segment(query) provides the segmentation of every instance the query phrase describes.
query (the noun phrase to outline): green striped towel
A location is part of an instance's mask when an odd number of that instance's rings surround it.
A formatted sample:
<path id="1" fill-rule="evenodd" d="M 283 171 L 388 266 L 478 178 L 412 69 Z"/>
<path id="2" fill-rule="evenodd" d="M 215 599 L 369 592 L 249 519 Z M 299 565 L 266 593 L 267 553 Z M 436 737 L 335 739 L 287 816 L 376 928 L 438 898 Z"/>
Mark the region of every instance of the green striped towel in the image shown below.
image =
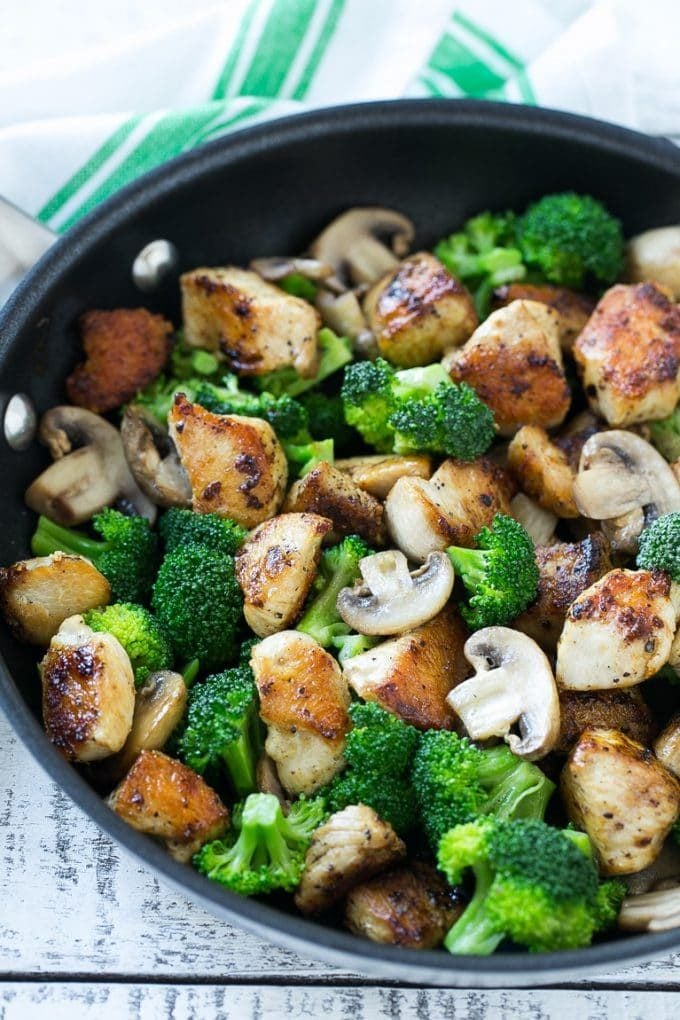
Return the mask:
<path id="1" fill-rule="evenodd" d="M 564 108 L 630 124 L 636 124 L 629 62 L 621 58 L 624 35 L 616 3 L 594 3 L 589 0 L 429 0 L 331 0 L 195 0 L 188 18 L 183 0 L 146 0 L 146 24 L 139 23 L 143 12 L 112 19 L 112 0 L 101 0 L 84 26 L 78 21 L 62 25 L 68 4 L 55 16 L 52 55 L 48 61 L 25 52 L 20 66 L 0 71 L 0 193 L 61 232 L 121 186 L 168 159 L 237 128 L 302 109 L 347 102 L 401 97 L 469 97 L 499 99 Z M 105 40 L 96 35 L 97 18 L 108 17 Z M 15 47 L 27 46 L 26 33 L 13 39 Z M 48 18 L 54 6 L 38 0 Z"/>

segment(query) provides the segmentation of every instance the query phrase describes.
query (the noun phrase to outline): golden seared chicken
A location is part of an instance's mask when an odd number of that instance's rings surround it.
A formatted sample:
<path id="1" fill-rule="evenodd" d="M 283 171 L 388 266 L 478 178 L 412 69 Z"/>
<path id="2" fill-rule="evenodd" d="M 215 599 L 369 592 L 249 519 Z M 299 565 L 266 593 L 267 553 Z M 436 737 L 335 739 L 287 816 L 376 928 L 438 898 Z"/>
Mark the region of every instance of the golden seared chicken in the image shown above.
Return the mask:
<path id="1" fill-rule="evenodd" d="M 188 475 L 192 492 L 192 509 L 199 513 L 213 513 L 230 518 L 249 529 L 275 514 L 283 501 L 288 475 L 287 460 L 275 433 L 268 423 L 258 418 L 214 414 L 191 402 L 182 394 L 177 394 L 169 416 L 170 435 L 177 448 L 183 465 Z"/>
<path id="2" fill-rule="evenodd" d="M 427 252 L 420 252 L 410 256 L 373 286 L 364 299 L 364 311 L 370 328 L 375 336 L 380 354 L 393 364 L 404 368 L 429 364 L 439 359 L 445 351 L 464 343 L 471 335 L 479 322 L 472 299 L 468 291 L 445 267 L 435 256 Z"/>
<path id="3" fill-rule="evenodd" d="M 278 515 L 264 522 L 251 532 L 241 547 L 236 558 L 236 575 L 244 595 L 244 613 L 247 624 L 258 636 L 263 637 L 285 629 L 294 622 L 300 611 L 315 577 L 320 557 L 323 538 L 332 528 L 332 522 L 327 518 L 311 513 L 290 513 Z"/>
<path id="4" fill-rule="evenodd" d="M 591 691 L 584 692 L 565 690 L 559 691 L 560 717 L 560 734 L 554 749 L 556 753 L 567 754 L 585 730 L 606 729 L 615 729 L 646 747 L 651 745 L 657 730 L 653 714 L 643 698 L 639 686 L 623 690 Z"/>
<path id="5" fill-rule="evenodd" d="M 413 949 L 427 949 L 439 946 L 449 929 L 463 912 L 465 904 L 459 893 L 448 885 L 434 867 L 423 862 L 416 861 L 409 866 L 399 867 L 370 879 L 351 889 L 346 899 L 344 913 L 345 924 L 353 932 L 380 944 L 397 945 Z"/>
<path id="6" fill-rule="evenodd" d="M 198 268 L 181 276 L 183 318 L 186 342 L 192 346 L 222 353 L 231 369 L 241 375 L 260 375 L 291 365 L 300 376 L 312 379 L 318 368 L 317 332 L 321 324 L 318 312 L 308 303 L 263 280 L 257 273 L 235 267 L 213 268 Z"/>
<path id="7" fill-rule="evenodd" d="M 601 299 L 588 323 L 574 346 L 574 354 L 591 407 L 612 426 L 619 427 L 667 417 L 674 411 L 680 392 L 680 310 L 667 289 L 652 282 L 631 285 L 617 285 L 609 289 Z"/>
<path id="8" fill-rule="evenodd" d="M 350 697 L 346 681 L 336 660 L 310 637 L 296 631 L 284 631 L 265 638 L 252 648 L 251 663 L 260 698 L 260 716 L 269 729 L 264 748 L 275 763 L 281 783 L 289 794 L 311 794 L 329 781 L 344 765 L 343 755 L 346 735 L 350 727 L 348 712 Z"/>
<path id="9" fill-rule="evenodd" d="M 650 865 L 658 855 L 671 828 L 680 813 L 680 782 L 667 771 L 650 750 L 615 730 L 586 730 L 580 737 L 569 757 L 561 776 L 561 792 L 569 817 L 576 827 L 585 830 L 592 842 L 604 875 L 632 874 Z"/>
<path id="10" fill-rule="evenodd" d="M 553 653 L 563 628 L 569 607 L 575 599 L 611 570 L 612 566 L 608 541 L 601 532 L 594 532 L 578 543 L 560 543 L 536 548 L 536 557 L 539 570 L 539 584 L 537 597 L 527 610 L 513 621 L 512 626 L 533 638 L 546 652 Z"/>
<path id="11" fill-rule="evenodd" d="M 394 543 L 412 560 L 422 563 L 430 552 L 444 549 L 450 545 L 472 546 L 474 537 L 483 526 L 490 525 L 496 513 L 509 513 L 512 485 L 506 473 L 490 459 L 483 457 L 473 462 L 464 462 L 451 459 L 444 461 L 429 481 L 419 478 L 401 478 L 395 483 L 385 502 L 385 517 L 389 534 Z"/>
<path id="12" fill-rule="evenodd" d="M 675 630 L 676 612 L 670 596 L 671 583 L 668 575 L 660 571 L 615 569 L 609 572 L 575 599 L 569 609 L 557 649 L 556 678 L 560 687 L 581 691 L 632 687 L 652 676 L 667 662 Z"/>
<path id="13" fill-rule="evenodd" d="M 516 300 L 525 300 L 543 303 L 558 313 L 557 325 L 561 347 L 565 351 L 570 351 L 575 340 L 585 326 L 594 308 L 594 302 L 588 297 L 564 287 L 547 284 L 535 284 L 516 282 L 495 289 L 492 300 L 492 311 L 504 307 Z"/>
<path id="14" fill-rule="evenodd" d="M 415 477 L 427 479 L 432 475 L 432 458 L 425 454 L 400 455 L 384 454 L 377 454 L 334 460 L 335 468 L 347 474 L 355 484 L 379 500 L 385 499 L 398 479 L 402 477 Z"/>
<path id="15" fill-rule="evenodd" d="M 109 806 L 125 821 L 138 831 L 164 839 L 172 856 L 182 862 L 188 862 L 204 843 L 219 837 L 228 829 L 229 813 L 214 790 L 196 773 L 180 762 L 159 751 L 142 750 L 128 773 L 108 798 Z"/>
<path id="16" fill-rule="evenodd" d="M 654 744 L 654 750 L 657 756 L 664 766 L 677 777 L 680 778 L 680 715 L 675 715 L 659 735 Z"/>
<path id="17" fill-rule="evenodd" d="M 20 561 L 7 568 L 0 568 L 0 606 L 7 622 L 18 639 L 32 644 L 46 645 L 66 618 L 109 603 L 112 589 L 105 577 L 85 558 L 56 551 L 49 556 Z"/>
<path id="18" fill-rule="evenodd" d="M 463 654 L 463 648 L 468 635 L 466 626 L 452 607 L 443 610 L 433 619 L 412 631 L 387 641 L 357 656 L 347 659 L 343 664 L 343 672 L 350 686 L 363 700 L 374 701 L 406 722 L 420 729 L 454 729 L 455 716 L 445 700 L 449 692 L 469 675 L 470 668 Z"/>
<path id="19" fill-rule="evenodd" d="M 320 913 L 328 909 L 344 896 L 353 886 L 387 868 L 405 856 L 405 845 L 389 824 L 385 822 L 370 808 L 364 805 L 351 805 L 333 815 L 315 831 L 305 859 L 305 866 L 295 898 L 296 906 L 305 914 Z"/>
<path id="20" fill-rule="evenodd" d="M 526 425 L 519 429 L 508 446 L 508 467 L 516 479 L 521 489 L 537 501 L 540 506 L 561 518 L 576 518 L 580 515 L 573 496 L 573 483 L 577 473 L 569 463 L 568 455 L 553 442 L 545 429 L 534 425 Z"/>
<path id="21" fill-rule="evenodd" d="M 385 530 L 383 522 L 383 507 L 381 503 L 354 482 L 349 476 L 326 461 L 323 461 L 291 486 L 284 505 L 284 510 L 291 513 L 310 512 L 329 518 L 332 522 L 334 531 L 339 535 L 360 534 L 370 545 L 383 545 L 385 540 Z"/>
<path id="22" fill-rule="evenodd" d="M 43 718 L 48 738 L 66 759 L 87 763 L 111 755 L 123 747 L 132 726 L 135 698 L 134 676 L 129 657 L 113 634 L 93 632 L 79 614 L 64 620 L 53 638 L 41 663 Z"/>
<path id="23" fill-rule="evenodd" d="M 570 405 L 570 391 L 565 377 L 559 339 L 558 314 L 540 302 L 519 300 L 491 314 L 477 329 L 463 348 L 451 352 L 443 361 L 454 382 L 467 382 L 493 411 L 496 423 L 503 435 L 511 435 L 522 425 L 533 424 L 549 428 L 559 425 L 564 420 Z"/>

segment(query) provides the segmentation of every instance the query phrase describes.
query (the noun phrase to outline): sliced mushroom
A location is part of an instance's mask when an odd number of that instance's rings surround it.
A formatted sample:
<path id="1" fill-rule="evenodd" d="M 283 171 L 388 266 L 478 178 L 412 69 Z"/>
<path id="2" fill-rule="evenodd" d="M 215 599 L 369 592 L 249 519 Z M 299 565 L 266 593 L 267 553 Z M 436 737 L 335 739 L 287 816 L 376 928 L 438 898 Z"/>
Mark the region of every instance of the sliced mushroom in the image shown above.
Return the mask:
<path id="1" fill-rule="evenodd" d="M 490 627 L 478 631 L 469 638 L 464 649 L 465 656 L 477 671 L 476 675 L 453 689 L 447 699 L 452 708 L 457 712 L 473 740 L 483 740 L 494 736 L 503 737 L 514 754 L 528 760 L 536 760 L 548 754 L 557 742 L 560 725 L 559 701 L 555 681 L 549 661 L 537 644 L 524 634 L 504 627 Z M 521 736 L 512 733 L 511 728 L 518 723 Z"/>
<path id="2" fill-rule="evenodd" d="M 49 449 L 54 461 L 28 488 L 25 495 L 26 504 L 37 513 L 42 514 L 62 525 L 69 526 L 85 522 L 103 508 L 120 501 L 151 521 L 155 520 L 156 508 L 138 486 L 127 464 L 121 436 L 117 429 L 103 418 L 86 409 L 62 405 L 53 408 L 43 416 L 40 427 L 40 438 Z"/>
<path id="3" fill-rule="evenodd" d="M 192 490 L 187 473 L 182 464 L 176 449 L 170 440 L 166 430 L 140 405 L 129 405 L 124 411 L 121 427 L 121 435 L 128 465 L 139 487 L 156 505 L 164 507 L 176 506 L 187 507 L 191 506 Z"/>
<path id="4" fill-rule="evenodd" d="M 556 515 L 550 511 L 545 509 L 525 494 L 521 492 L 515 495 L 509 504 L 512 516 L 522 524 L 536 546 L 548 545 L 553 538 L 555 529 L 558 519 Z"/>
<path id="5" fill-rule="evenodd" d="M 357 354 L 365 358 L 374 359 L 378 353 L 377 341 L 369 328 L 357 296 L 353 291 L 347 291 L 339 295 L 334 294 L 327 290 L 319 290 L 315 303 L 324 324 L 338 334 L 349 338 Z"/>
<path id="6" fill-rule="evenodd" d="M 341 617 L 353 630 L 365 635 L 395 635 L 422 625 L 437 615 L 447 602 L 453 589 L 454 572 L 449 558 L 442 552 L 430 552 L 424 565 L 410 574 L 406 555 L 397 550 L 389 550 L 362 559 L 359 564 L 363 580 L 352 588 L 345 588 L 338 594 L 337 609 Z"/>
<path id="7" fill-rule="evenodd" d="M 621 430 L 610 430 L 593 434 L 583 446 L 578 473 L 573 486 L 574 497 L 579 510 L 585 517 L 604 522 L 603 529 L 617 552 L 632 554 L 637 551 L 637 540 L 645 523 L 669 512 L 680 510 L 680 485 L 669 465 L 651 444 L 632 432 Z"/>
<path id="8" fill-rule="evenodd" d="M 638 235 L 630 240 L 627 251 L 627 274 L 629 279 L 634 282 L 654 281 L 667 287 L 672 291 L 676 301 L 680 299 L 680 224 L 650 230 Z"/>
<path id="9" fill-rule="evenodd" d="M 327 264 L 312 258 L 289 256 L 274 256 L 255 259 L 250 262 L 250 268 L 267 281 L 277 282 L 292 274 L 298 274 L 312 281 L 322 281 L 333 274 L 333 268 Z"/>
<path id="10" fill-rule="evenodd" d="M 326 285 L 340 292 L 352 285 L 370 284 L 398 265 L 399 258 L 407 254 L 415 234 L 414 224 L 407 217 L 397 211 L 378 207 L 361 207 L 348 210 L 330 223 L 315 240 L 310 247 L 310 254 L 319 261 L 331 265 L 335 274 L 326 280 Z"/>
<path id="11" fill-rule="evenodd" d="M 334 461 L 334 467 L 347 474 L 359 487 L 378 499 L 384 500 L 398 479 L 402 477 L 416 477 L 429 479 L 432 473 L 432 458 L 424 454 L 414 454 L 405 456 L 388 454 L 358 456 Z"/>
<path id="12" fill-rule="evenodd" d="M 625 930 L 640 931 L 663 931 L 680 926 L 680 879 L 670 886 L 640 895 L 627 897 L 623 902 L 618 919 L 619 927 Z"/>

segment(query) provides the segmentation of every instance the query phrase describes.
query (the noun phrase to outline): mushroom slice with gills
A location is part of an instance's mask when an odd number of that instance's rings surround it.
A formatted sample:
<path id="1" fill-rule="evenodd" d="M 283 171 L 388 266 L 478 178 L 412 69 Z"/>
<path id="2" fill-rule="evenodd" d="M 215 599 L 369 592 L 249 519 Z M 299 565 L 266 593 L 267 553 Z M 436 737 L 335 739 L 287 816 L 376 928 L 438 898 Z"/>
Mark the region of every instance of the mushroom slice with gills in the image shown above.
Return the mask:
<path id="1" fill-rule="evenodd" d="M 394 454 L 376 454 L 334 460 L 335 468 L 347 474 L 359 487 L 378 499 L 384 500 L 400 477 L 416 477 L 429 479 L 432 473 L 432 458 L 425 454 L 398 455 Z"/>
<path id="2" fill-rule="evenodd" d="M 40 439 L 49 449 L 54 461 L 26 490 L 25 501 L 31 509 L 66 527 L 83 523 L 105 507 L 121 503 L 153 522 L 156 516 L 156 507 L 138 486 L 128 466 L 120 433 L 115 427 L 103 418 L 84 408 L 61 405 L 46 412 L 40 423 Z"/>
<path id="3" fill-rule="evenodd" d="M 671 594 L 670 576 L 661 571 L 615 569 L 610 571 L 575 598 L 568 610 L 557 648 L 556 677 L 561 688 L 579 691 L 621 689 L 639 684 L 656 674 L 668 660 L 676 626 L 676 610 Z"/>
<path id="4" fill-rule="evenodd" d="M 170 440 L 167 431 L 140 405 L 128 405 L 125 409 L 121 425 L 121 435 L 128 465 L 139 487 L 156 505 L 164 507 L 190 507 L 192 494 L 189 479 L 175 447 Z"/>
<path id="5" fill-rule="evenodd" d="M 197 774 L 180 762 L 159 751 L 142 750 L 128 773 L 108 799 L 108 804 L 117 815 L 137 830 L 162 839 L 175 859 L 187 863 L 203 844 L 222 835 L 229 826 L 229 814 L 216 792 Z"/>
<path id="6" fill-rule="evenodd" d="M 322 282 L 333 274 L 333 270 L 331 266 L 316 259 L 297 256 L 271 256 L 255 259 L 250 262 L 250 268 L 265 280 L 276 283 L 293 274 L 297 274 L 313 282 Z"/>
<path id="7" fill-rule="evenodd" d="M 668 288 L 673 294 L 676 301 L 680 301 L 680 224 L 646 231 L 629 240 L 627 248 L 627 278 L 633 282 L 641 282 L 654 281 Z"/>
<path id="8" fill-rule="evenodd" d="M 331 222 L 314 241 L 309 248 L 312 257 L 332 267 L 334 275 L 326 279 L 325 284 L 339 293 L 353 286 L 371 284 L 398 265 L 399 258 L 407 254 L 415 234 L 415 228 L 411 220 L 397 211 L 379 207 L 357 207 L 346 211 Z"/>
<path id="9" fill-rule="evenodd" d="M 250 533 L 241 547 L 236 558 L 236 575 L 244 595 L 244 613 L 247 624 L 260 638 L 288 628 L 298 616 L 315 578 L 321 552 L 322 541 L 334 525 L 328 518 L 308 513 L 278 515 L 264 522 Z"/>
<path id="10" fill-rule="evenodd" d="M 58 551 L 48 556 L 20 561 L 7 568 L 0 568 L 0 605 L 9 626 L 19 640 L 38 645 L 47 645 L 66 618 L 109 603 L 111 598 L 110 583 L 86 558 Z"/>
<path id="11" fill-rule="evenodd" d="M 461 719 L 472 740 L 484 740 L 494 737 L 503 737 L 515 755 L 530 761 L 545 757 L 553 748 L 558 738 L 560 722 L 558 693 L 550 664 L 544 653 L 532 639 L 521 633 L 504 627 L 490 627 L 479 630 L 467 640 L 464 650 L 465 657 L 477 671 L 476 675 L 454 688 L 447 697 L 448 702 Z M 515 724 L 519 726 L 520 736 L 510 731 Z"/>
<path id="12" fill-rule="evenodd" d="M 448 557 L 442 552 L 430 552 L 424 565 L 410 573 L 406 556 L 398 550 L 389 550 L 360 559 L 359 566 L 363 580 L 356 583 L 354 588 L 345 588 L 340 591 L 336 604 L 339 615 L 351 629 L 365 635 L 388 636 L 402 633 L 420 626 L 430 620 L 442 610 L 452 593 L 454 581 L 454 570 Z"/>
<path id="13" fill-rule="evenodd" d="M 358 356 L 368 359 L 374 359 L 379 354 L 375 337 L 369 327 L 356 294 L 350 290 L 338 295 L 326 290 L 320 289 L 317 294 L 315 304 L 324 324 L 340 336 L 345 336 L 351 341 L 354 351 Z"/>
<path id="14" fill-rule="evenodd" d="M 618 926 L 624 930 L 655 932 L 666 931 L 680 926 L 680 879 L 676 879 L 671 885 L 664 884 L 662 888 L 642 894 L 627 897 L 623 902 L 618 917 Z"/>

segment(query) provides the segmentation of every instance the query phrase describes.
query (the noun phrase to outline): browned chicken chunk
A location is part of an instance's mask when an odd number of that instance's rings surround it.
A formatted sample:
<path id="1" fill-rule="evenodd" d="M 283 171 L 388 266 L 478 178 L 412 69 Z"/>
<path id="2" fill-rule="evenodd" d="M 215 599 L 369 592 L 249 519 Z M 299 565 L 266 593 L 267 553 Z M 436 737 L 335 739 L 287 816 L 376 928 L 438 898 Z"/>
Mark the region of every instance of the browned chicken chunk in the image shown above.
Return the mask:
<path id="1" fill-rule="evenodd" d="M 385 540 L 385 531 L 383 521 L 383 508 L 380 502 L 357 485 L 350 477 L 324 460 L 292 485 L 285 501 L 284 510 L 291 513 L 308 512 L 318 514 L 331 520 L 335 532 L 339 535 L 358 534 L 372 545 L 383 545 Z"/>
<path id="2" fill-rule="evenodd" d="M 277 512 L 283 499 L 287 480 L 287 461 L 282 448 L 271 426 L 266 422 L 257 418 L 232 415 L 216 415 L 189 401 L 184 394 L 177 394 L 169 416 L 170 434 L 177 448 L 191 485 L 193 510 L 198 513 L 213 513 L 230 518 L 247 528 L 252 528 Z"/>
<path id="3" fill-rule="evenodd" d="M 320 326 L 320 315 L 308 302 L 288 294 L 279 288 L 263 280 L 257 273 L 235 267 L 198 268 L 181 276 L 183 318 L 187 343 L 193 346 L 223 353 L 231 369 L 242 375 L 261 375 L 290 365 L 302 377 L 311 378 L 316 374 L 318 363 L 317 332 Z"/>
<path id="4" fill-rule="evenodd" d="M 666 289 L 657 284 L 648 282 L 634 285 L 616 285 L 605 293 L 574 347 L 574 356 L 580 369 L 584 387 L 592 408 L 613 426 L 618 427 L 667 417 L 674 410 L 680 394 L 680 310 Z"/>
<path id="5" fill-rule="evenodd" d="M 556 753 L 567 754 L 585 730 L 614 729 L 646 747 L 650 746 L 657 730 L 653 714 L 643 698 L 639 687 L 622 690 L 579 692 L 563 690 L 559 692 L 560 714 L 560 735 L 554 749 Z"/>
<path id="6" fill-rule="evenodd" d="M 167 320 L 142 308 L 137 309 L 89 310 L 81 316 L 79 324 L 82 344 L 86 360 L 77 366 L 65 382 L 69 402 L 97 413 L 103 413 L 114 409 L 131 399 L 161 372 L 170 352 L 173 327 Z"/>
<path id="7" fill-rule="evenodd" d="M 592 842 L 604 875 L 627 874 L 637 872 L 650 865 L 658 855 L 671 828 L 680 813 L 680 783 L 664 768 L 651 751 L 615 730 L 586 730 L 574 747 L 562 773 L 561 789 L 565 806 L 571 820 L 577 827 L 586 831 Z"/>
<path id="8" fill-rule="evenodd" d="M 401 367 L 410 367 L 428 364 L 439 359 L 445 350 L 458 346 L 468 339 L 478 324 L 478 319 L 472 299 L 466 288 L 430 252 L 419 252 L 406 258 L 395 271 L 388 274 L 371 288 L 364 301 L 364 310 L 370 327 L 376 338 L 380 354 L 390 362 Z"/>
<path id="9" fill-rule="evenodd" d="M 305 914 L 317 914 L 329 909 L 354 886 L 387 868 L 405 856 L 406 848 L 389 824 L 380 819 L 372 809 L 364 805 L 352 805 L 333 815 L 315 831 L 305 859 L 305 867 L 295 899 L 296 906 Z"/>
<path id="10" fill-rule="evenodd" d="M 491 409 L 502 435 L 511 435 L 522 425 L 533 424 L 549 428 L 559 425 L 564 419 L 570 406 L 570 392 L 564 372 L 559 341 L 558 316 L 555 311 L 538 302 L 521 300 L 492 313 L 478 328 L 462 349 L 451 352 L 444 361 L 454 381 L 468 383 Z"/>
<path id="11" fill-rule="evenodd" d="M 448 885 L 434 867 L 419 861 L 407 867 L 400 867 L 368 880 L 353 888 L 347 896 L 344 917 L 347 927 L 355 933 L 378 943 L 417 949 L 435 948 L 441 944 L 445 935 L 464 910 L 465 904 L 459 893 Z"/>
<path id="12" fill-rule="evenodd" d="M 48 556 L 20 561 L 7 568 L 0 568 L 0 606 L 7 622 L 19 640 L 38 645 L 47 645 L 65 618 L 109 603 L 111 596 L 110 584 L 89 561 L 83 557 L 56 552 Z"/>
<path id="13" fill-rule="evenodd" d="M 561 348 L 566 351 L 570 351 L 576 338 L 585 326 L 595 306 L 592 299 L 567 288 L 548 284 L 534 284 L 518 282 L 502 286 L 494 291 L 492 302 L 492 310 L 504 307 L 516 300 L 536 301 L 547 305 L 558 313 L 557 323 Z"/>
<path id="14" fill-rule="evenodd" d="M 538 426 L 528 425 L 520 428 L 508 446 L 508 465 L 522 490 L 535 499 L 541 507 L 550 511 L 560 518 L 575 518 L 580 515 L 573 496 L 573 483 L 577 472 L 571 467 L 567 454 L 551 440 L 546 430 Z"/>
<path id="15" fill-rule="evenodd" d="M 229 813 L 214 790 L 196 773 L 180 762 L 159 751 L 142 750 L 128 773 L 110 796 L 109 805 L 121 818 L 137 830 L 164 840 L 172 856 L 182 862 L 188 862 L 203 844 L 219 837 L 228 829 Z"/>
<path id="16" fill-rule="evenodd" d="M 335 460 L 334 466 L 348 475 L 356 485 L 378 499 L 384 500 L 398 479 L 402 477 L 417 477 L 427 479 L 432 475 L 432 459 L 429 455 L 415 454 L 406 456 L 378 454 Z"/>
<path id="17" fill-rule="evenodd" d="M 453 607 L 445 609 L 429 622 L 408 633 L 385 642 L 343 663 L 343 672 L 349 684 L 364 701 L 376 701 L 383 707 L 419 729 L 454 729 L 456 717 L 446 701 L 446 695 L 472 671 L 462 651 L 469 632 Z"/>

